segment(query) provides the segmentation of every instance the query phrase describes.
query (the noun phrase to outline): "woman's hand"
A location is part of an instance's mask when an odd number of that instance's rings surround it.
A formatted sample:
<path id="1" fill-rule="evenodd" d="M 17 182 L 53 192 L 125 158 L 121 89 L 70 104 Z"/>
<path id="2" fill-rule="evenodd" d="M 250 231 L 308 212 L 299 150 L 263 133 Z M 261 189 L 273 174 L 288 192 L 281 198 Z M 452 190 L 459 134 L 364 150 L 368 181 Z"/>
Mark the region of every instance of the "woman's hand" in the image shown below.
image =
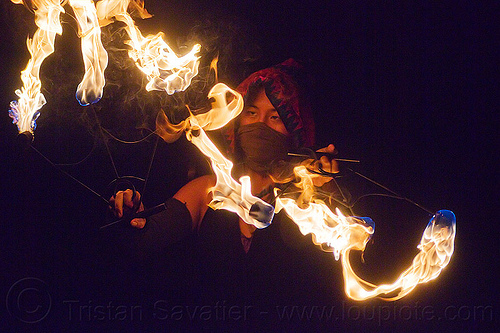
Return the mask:
<path id="1" fill-rule="evenodd" d="M 123 191 L 118 191 L 114 196 L 110 198 L 110 208 L 115 216 L 118 218 L 127 217 L 144 210 L 144 207 L 141 201 L 141 197 L 140 193 L 136 191 L 134 197 L 133 193 L 135 193 L 130 189 Z M 130 221 L 130 224 L 134 227 L 141 229 L 145 226 L 146 220 L 145 218 L 135 218 Z"/>
<path id="2" fill-rule="evenodd" d="M 323 155 L 319 160 L 308 160 L 304 161 L 307 168 L 316 172 L 320 172 L 320 168 L 324 171 L 331 173 L 338 173 L 339 169 L 337 161 L 332 158 Z M 313 181 L 314 186 L 319 187 L 323 186 L 326 183 L 330 182 L 333 178 L 329 176 L 325 176 L 316 174 L 312 174 L 311 177 Z M 317 150 L 317 152 L 323 152 L 328 153 L 333 155 L 335 152 L 335 147 L 333 144 L 329 144 L 327 147 Z"/>

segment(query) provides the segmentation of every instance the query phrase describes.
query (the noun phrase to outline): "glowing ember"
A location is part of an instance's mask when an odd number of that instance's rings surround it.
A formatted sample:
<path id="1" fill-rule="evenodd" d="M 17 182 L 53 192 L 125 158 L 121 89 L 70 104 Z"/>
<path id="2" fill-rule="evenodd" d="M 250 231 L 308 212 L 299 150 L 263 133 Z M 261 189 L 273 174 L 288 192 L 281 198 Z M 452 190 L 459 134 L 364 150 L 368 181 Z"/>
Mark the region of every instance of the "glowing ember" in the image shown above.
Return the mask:
<path id="1" fill-rule="evenodd" d="M 247 223 L 259 228 L 267 227 L 271 222 L 274 215 L 274 207 L 251 194 L 251 185 L 249 176 L 241 177 L 239 183 L 231 177 L 233 163 L 227 159 L 222 154 L 207 136 L 204 130 L 214 130 L 222 127 L 240 114 L 243 108 L 243 100 L 241 94 L 218 82 L 209 93 L 207 98 L 213 98 L 212 108 L 209 112 L 198 115 L 192 115 L 178 125 L 171 125 L 163 112 L 157 120 L 157 133 L 168 142 L 175 141 L 185 130 L 187 139 L 191 141 L 201 152 L 210 158 L 217 180 L 216 185 L 211 189 L 213 199 L 210 205 L 215 209 L 225 209 L 236 213 Z M 226 97 L 228 93 L 234 97 L 229 104 Z"/>

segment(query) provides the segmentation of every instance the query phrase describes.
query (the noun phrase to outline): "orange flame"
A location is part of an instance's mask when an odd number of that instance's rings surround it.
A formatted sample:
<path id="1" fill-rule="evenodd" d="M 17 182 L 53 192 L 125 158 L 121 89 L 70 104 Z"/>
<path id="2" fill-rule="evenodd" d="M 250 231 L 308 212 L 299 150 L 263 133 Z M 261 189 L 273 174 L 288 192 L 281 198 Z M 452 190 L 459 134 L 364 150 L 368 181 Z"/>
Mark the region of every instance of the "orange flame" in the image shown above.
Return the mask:
<path id="1" fill-rule="evenodd" d="M 210 69 L 214 71 L 215 75 L 215 82 L 218 82 L 218 71 L 217 67 L 218 61 L 218 56 L 217 56 L 213 59 L 212 60 L 210 65 Z"/>

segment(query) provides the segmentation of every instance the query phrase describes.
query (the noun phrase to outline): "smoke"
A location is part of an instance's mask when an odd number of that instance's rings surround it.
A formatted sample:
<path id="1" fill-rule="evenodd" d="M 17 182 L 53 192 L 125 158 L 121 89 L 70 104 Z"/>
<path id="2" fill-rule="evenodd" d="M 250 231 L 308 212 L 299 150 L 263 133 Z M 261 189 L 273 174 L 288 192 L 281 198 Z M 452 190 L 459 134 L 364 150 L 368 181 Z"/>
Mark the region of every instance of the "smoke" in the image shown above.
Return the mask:
<path id="1" fill-rule="evenodd" d="M 202 44 L 202 61 L 204 61 L 205 65 L 209 65 L 212 59 L 218 57 L 218 75 L 219 81 L 224 83 L 231 87 L 235 87 L 254 70 L 254 65 L 262 56 L 262 51 L 249 24 L 240 18 L 234 17 L 223 17 L 216 20 L 206 19 L 194 25 L 190 32 L 186 37 L 186 45 L 197 43 Z"/>
<path id="2" fill-rule="evenodd" d="M 104 89 L 104 96 L 98 104 L 102 125 L 119 135 L 129 133 L 126 129 L 131 128 L 154 130 L 154 122 L 159 111 L 163 110 L 172 123 L 177 123 L 185 119 L 190 113 L 202 113 L 210 110 L 210 102 L 207 97 L 208 91 L 218 82 L 222 82 L 233 88 L 239 84 L 253 69 L 254 64 L 261 56 L 261 49 L 253 38 L 250 29 L 243 23 L 235 18 L 221 18 L 216 21 L 207 19 L 201 22 L 196 23 L 187 35 L 178 38 L 175 45 L 170 45 L 180 55 L 187 53 L 196 43 L 201 44 L 199 73 L 193 80 L 189 88 L 185 91 L 169 95 L 162 91 L 145 91 L 146 78 L 128 56 L 128 47 L 125 43 L 128 37 L 123 24 L 117 22 L 102 28 L 102 40 L 109 56 L 109 61 L 106 73 L 106 85 Z M 218 59 L 217 66 L 217 75 L 210 65 L 214 59 Z"/>

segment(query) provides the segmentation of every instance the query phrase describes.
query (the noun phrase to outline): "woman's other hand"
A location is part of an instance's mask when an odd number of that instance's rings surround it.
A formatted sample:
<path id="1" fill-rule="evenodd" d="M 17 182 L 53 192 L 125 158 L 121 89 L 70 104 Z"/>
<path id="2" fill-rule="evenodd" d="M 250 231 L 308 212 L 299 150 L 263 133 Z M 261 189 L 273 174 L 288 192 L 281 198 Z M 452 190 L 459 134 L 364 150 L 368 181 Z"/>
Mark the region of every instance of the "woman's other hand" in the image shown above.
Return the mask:
<path id="1" fill-rule="evenodd" d="M 139 212 L 144 211 L 144 207 L 142 203 L 140 193 L 136 191 L 134 197 L 134 192 L 130 189 L 123 191 L 118 191 L 114 196 L 110 198 L 110 208 L 113 213 L 115 217 L 120 218 L 127 217 Z M 144 227 L 146 222 L 146 218 L 135 218 L 130 221 L 130 224 L 134 227 L 139 229 Z"/>

